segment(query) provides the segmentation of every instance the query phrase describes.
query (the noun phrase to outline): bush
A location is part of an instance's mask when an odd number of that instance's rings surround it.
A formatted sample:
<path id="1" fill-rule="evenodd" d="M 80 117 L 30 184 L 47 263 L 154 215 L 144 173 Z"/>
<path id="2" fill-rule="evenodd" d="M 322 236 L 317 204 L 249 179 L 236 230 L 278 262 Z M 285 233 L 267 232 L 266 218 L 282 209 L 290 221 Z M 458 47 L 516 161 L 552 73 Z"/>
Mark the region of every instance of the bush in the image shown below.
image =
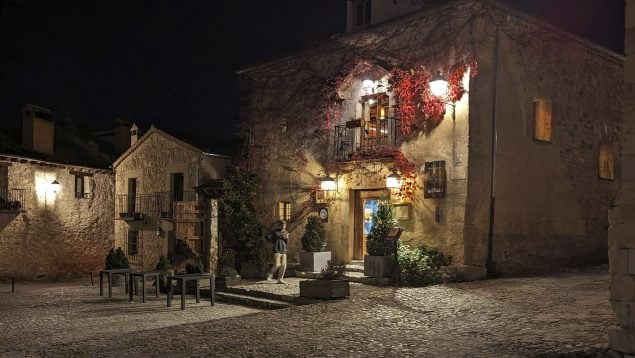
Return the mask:
<path id="1" fill-rule="evenodd" d="M 345 264 L 339 261 L 329 260 L 326 265 L 321 271 L 321 275 L 320 279 L 325 280 L 334 280 L 338 279 L 342 277 L 346 271 Z"/>
<path id="2" fill-rule="evenodd" d="M 203 263 L 200 259 L 196 259 L 194 263 L 188 263 L 186 266 L 186 271 L 188 274 L 199 273 L 203 273 L 204 269 Z"/>
<path id="3" fill-rule="evenodd" d="M 172 269 L 173 268 L 172 265 L 167 257 L 163 255 L 161 255 L 155 269 L 159 271 L 166 272 Z"/>
<path id="4" fill-rule="evenodd" d="M 400 277 L 402 282 L 407 285 L 422 285 L 438 283 L 442 282 L 442 279 L 436 270 L 441 266 L 448 266 L 451 262 L 451 256 L 446 258 L 445 255 L 434 249 L 425 247 L 416 247 L 405 244 L 400 244 L 398 251 L 398 255 L 400 271 Z"/>
<path id="5" fill-rule="evenodd" d="M 393 216 L 393 211 L 392 204 L 387 200 L 383 200 L 379 202 L 377 211 L 372 215 L 372 228 L 366 240 L 367 254 L 373 256 L 386 256 L 386 242 L 384 239 L 390 231 L 397 223 Z"/>
<path id="6" fill-rule="evenodd" d="M 111 249 L 107 255 L 105 261 L 105 270 L 120 269 L 126 269 L 130 268 L 129 262 L 126 256 L 120 247 L 115 250 Z"/>
<path id="7" fill-rule="evenodd" d="M 229 266 L 224 266 L 221 271 L 220 274 L 221 277 L 234 277 L 238 276 L 238 272 L 233 268 Z"/>
<path id="8" fill-rule="evenodd" d="M 326 243 L 326 236 L 324 228 L 322 223 L 318 217 L 314 216 L 310 216 L 307 221 L 304 234 L 301 239 L 302 245 L 302 250 L 306 252 L 319 252 L 324 250 Z"/>

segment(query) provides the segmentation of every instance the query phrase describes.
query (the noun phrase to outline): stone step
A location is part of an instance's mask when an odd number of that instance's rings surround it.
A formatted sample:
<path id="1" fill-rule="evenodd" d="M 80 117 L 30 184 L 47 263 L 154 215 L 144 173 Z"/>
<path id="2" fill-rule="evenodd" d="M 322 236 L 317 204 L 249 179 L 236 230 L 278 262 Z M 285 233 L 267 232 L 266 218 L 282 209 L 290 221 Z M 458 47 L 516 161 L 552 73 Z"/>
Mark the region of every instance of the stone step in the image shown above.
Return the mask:
<path id="1" fill-rule="evenodd" d="M 364 276 L 363 272 L 345 272 L 344 278 L 349 280 L 351 282 L 361 283 L 366 284 L 380 286 L 389 286 L 394 284 L 394 281 L 390 278 L 379 278 Z M 319 273 L 309 272 L 303 272 L 299 271 L 295 273 L 299 277 L 311 279 L 317 279 L 321 276 Z"/>
<path id="2" fill-rule="evenodd" d="M 251 290 L 245 287 L 233 287 L 229 286 L 225 292 L 252 297 L 261 298 L 285 302 L 295 305 L 302 305 L 307 304 L 314 303 L 317 301 L 297 295 L 286 295 L 256 290 Z"/>
<path id="3" fill-rule="evenodd" d="M 263 309 L 272 310 L 286 308 L 294 306 L 293 303 L 277 300 L 265 298 L 251 296 L 233 293 L 225 292 L 216 292 L 216 300 L 227 303 L 253 307 Z"/>
<path id="4" fill-rule="evenodd" d="M 345 267 L 348 273 L 349 272 L 364 272 L 364 268 L 363 263 L 361 265 L 357 264 L 347 264 Z"/>

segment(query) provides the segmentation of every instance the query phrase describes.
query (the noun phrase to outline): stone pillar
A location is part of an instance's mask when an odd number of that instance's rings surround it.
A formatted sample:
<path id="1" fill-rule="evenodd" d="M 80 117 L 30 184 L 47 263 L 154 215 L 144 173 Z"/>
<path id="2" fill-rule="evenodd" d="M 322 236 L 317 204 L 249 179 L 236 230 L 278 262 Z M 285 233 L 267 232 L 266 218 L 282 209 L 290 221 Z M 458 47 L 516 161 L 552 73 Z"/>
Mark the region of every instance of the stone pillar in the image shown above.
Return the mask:
<path id="1" fill-rule="evenodd" d="M 609 328 L 609 348 L 615 351 L 631 355 L 635 354 L 635 0 L 627 0 L 626 11 L 625 75 L 624 118 L 622 138 L 621 175 L 621 188 L 615 203 L 616 207 L 609 212 L 610 226 L 609 232 L 610 288 L 610 300 L 614 314 L 614 326 Z"/>

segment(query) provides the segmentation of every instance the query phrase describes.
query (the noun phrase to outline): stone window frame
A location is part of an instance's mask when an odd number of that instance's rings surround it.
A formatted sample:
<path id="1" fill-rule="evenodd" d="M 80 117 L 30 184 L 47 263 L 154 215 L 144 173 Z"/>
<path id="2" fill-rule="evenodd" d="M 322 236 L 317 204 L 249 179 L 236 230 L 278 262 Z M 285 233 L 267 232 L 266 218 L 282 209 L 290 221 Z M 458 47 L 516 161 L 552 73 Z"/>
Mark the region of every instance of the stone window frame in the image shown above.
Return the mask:
<path id="1" fill-rule="evenodd" d="M 282 220 L 287 221 L 287 222 L 292 221 L 292 203 L 289 201 L 278 201 L 276 205 L 276 216 L 278 220 Z"/>

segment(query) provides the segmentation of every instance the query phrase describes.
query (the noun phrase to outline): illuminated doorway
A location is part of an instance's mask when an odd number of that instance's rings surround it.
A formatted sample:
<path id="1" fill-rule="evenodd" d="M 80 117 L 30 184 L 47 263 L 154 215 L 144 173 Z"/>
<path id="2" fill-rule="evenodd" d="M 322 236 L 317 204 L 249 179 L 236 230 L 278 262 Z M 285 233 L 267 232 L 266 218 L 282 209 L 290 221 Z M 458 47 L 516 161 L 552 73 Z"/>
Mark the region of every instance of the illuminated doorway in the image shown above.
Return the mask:
<path id="1" fill-rule="evenodd" d="M 380 199 L 388 197 L 389 191 L 385 189 L 378 189 L 374 190 L 355 190 L 355 198 L 354 233 L 353 260 L 362 260 L 366 254 L 366 239 L 372 228 L 372 216 L 375 211 L 376 213 Z"/>

